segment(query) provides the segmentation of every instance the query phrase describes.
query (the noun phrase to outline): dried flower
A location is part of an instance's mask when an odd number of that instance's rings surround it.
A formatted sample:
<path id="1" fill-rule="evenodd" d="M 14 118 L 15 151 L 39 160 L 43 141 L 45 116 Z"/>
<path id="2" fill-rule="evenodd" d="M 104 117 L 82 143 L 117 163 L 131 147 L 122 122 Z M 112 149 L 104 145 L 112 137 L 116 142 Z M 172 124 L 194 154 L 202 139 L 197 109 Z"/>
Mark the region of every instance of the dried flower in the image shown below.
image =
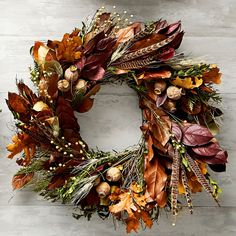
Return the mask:
<path id="1" fill-rule="evenodd" d="M 72 83 L 76 81 L 78 78 L 79 74 L 76 66 L 72 65 L 70 67 L 66 69 L 64 76 L 64 78 L 70 82 L 72 82 Z"/>
<path id="2" fill-rule="evenodd" d="M 76 84 L 75 87 L 75 89 L 83 94 L 85 94 L 87 89 L 87 81 L 83 80 L 84 79 L 79 79 Z"/>
<path id="3" fill-rule="evenodd" d="M 69 91 L 70 87 L 70 84 L 67 80 L 63 79 L 64 80 L 60 80 L 58 81 L 58 85 L 57 85 L 59 90 L 63 92 L 65 92 Z"/>
<path id="4" fill-rule="evenodd" d="M 174 86 L 169 86 L 167 89 L 167 94 L 168 98 L 172 99 L 173 100 L 177 100 L 181 98 L 182 93 L 182 89 Z"/>

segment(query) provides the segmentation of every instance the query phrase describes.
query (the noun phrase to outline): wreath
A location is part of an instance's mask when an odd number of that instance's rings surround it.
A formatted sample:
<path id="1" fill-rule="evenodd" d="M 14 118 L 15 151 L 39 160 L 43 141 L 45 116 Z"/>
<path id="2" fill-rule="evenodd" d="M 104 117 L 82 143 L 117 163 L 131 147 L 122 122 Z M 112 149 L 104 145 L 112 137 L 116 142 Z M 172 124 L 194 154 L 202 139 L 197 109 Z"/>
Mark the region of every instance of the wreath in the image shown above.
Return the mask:
<path id="1" fill-rule="evenodd" d="M 227 152 L 221 148 L 215 136 L 217 134 L 222 112 L 216 105 L 222 100 L 212 85 L 221 83 L 221 74 L 216 64 L 209 64 L 199 59 L 193 59 L 175 50 L 180 46 L 184 33 L 181 29 L 181 22 L 169 24 L 165 20 L 143 23 L 130 21 L 133 16 L 126 17 L 127 12 L 119 13 L 113 12 L 107 13 L 102 6 L 95 14 L 89 24 L 83 23 L 82 29 L 76 29 L 70 34 L 66 33 L 61 41 L 49 40 L 45 43 L 36 41 L 31 50 L 35 65 L 30 68 L 31 79 L 37 89 L 36 94 L 22 81 L 17 82 L 19 93 L 8 93 L 7 104 L 15 119 L 16 133 L 12 138 L 12 143 L 7 146 L 9 159 L 20 153 L 16 161 L 22 168 L 13 177 L 12 184 L 14 189 L 20 189 L 26 186 L 30 186 L 46 198 L 54 201 L 60 200 L 64 203 L 73 203 L 76 207 L 74 217 L 79 218 L 83 216 L 90 218 L 95 211 L 103 219 L 111 215 L 126 224 L 126 232 L 137 231 L 143 225 L 150 228 L 157 219 L 161 208 L 171 211 L 175 218 L 182 206 L 178 195 L 184 195 L 191 214 L 193 210 L 191 194 L 205 190 L 219 204 L 218 199 L 221 189 L 211 177 L 209 169 L 219 172 L 224 171 L 227 160 Z M 80 136 L 80 127 L 73 112 L 87 112 L 92 108 L 95 95 L 103 84 L 120 83 L 124 82 L 136 92 L 139 98 L 139 105 L 142 112 L 142 136 L 139 143 L 120 152 L 113 151 L 109 152 L 91 149 Z"/>

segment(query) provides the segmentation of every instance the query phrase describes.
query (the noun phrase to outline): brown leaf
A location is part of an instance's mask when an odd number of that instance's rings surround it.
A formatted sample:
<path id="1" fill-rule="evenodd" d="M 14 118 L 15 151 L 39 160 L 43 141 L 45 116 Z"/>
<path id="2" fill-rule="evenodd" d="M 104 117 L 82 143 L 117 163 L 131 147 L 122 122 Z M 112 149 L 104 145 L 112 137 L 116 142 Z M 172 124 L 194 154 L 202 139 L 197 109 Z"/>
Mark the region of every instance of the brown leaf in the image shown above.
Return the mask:
<path id="1" fill-rule="evenodd" d="M 77 106 L 76 111 L 81 112 L 79 113 L 84 113 L 89 111 L 92 107 L 93 105 L 94 99 L 88 98 L 86 99 L 85 99 Z"/>
<path id="2" fill-rule="evenodd" d="M 171 77 L 171 72 L 168 70 L 159 70 L 161 71 L 150 72 L 146 72 L 138 76 L 138 80 L 147 80 L 162 79 L 167 79 Z"/>
<path id="3" fill-rule="evenodd" d="M 33 177 L 34 174 L 33 173 L 29 173 L 27 174 L 23 174 L 15 175 L 12 180 L 12 185 L 14 190 L 16 189 L 20 189 L 25 186 L 28 182 L 30 182 Z"/>
<path id="4" fill-rule="evenodd" d="M 212 68 L 209 72 L 205 72 L 203 75 L 203 81 L 206 83 L 211 83 L 220 84 L 221 82 L 221 75 L 223 74 L 219 73 L 219 68 L 215 67 L 216 68 Z"/>
<path id="5" fill-rule="evenodd" d="M 137 41 L 139 42 L 134 43 L 130 49 L 130 51 L 132 51 L 139 50 L 139 49 L 147 47 L 153 44 L 155 44 L 167 38 L 165 37 L 167 36 L 160 34 L 154 33 L 144 39 Z"/>
<path id="6" fill-rule="evenodd" d="M 8 96 L 8 98 L 7 103 L 9 107 L 9 109 L 15 112 L 19 113 L 23 113 L 23 114 L 27 113 L 27 105 L 25 101 L 21 96 L 16 94 L 17 93 L 10 93 L 9 91 Z"/>
<path id="7" fill-rule="evenodd" d="M 137 233 L 140 225 L 139 220 L 135 217 L 128 217 L 125 222 L 126 224 L 126 232 L 129 233 L 133 230 L 134 231 Z"/>
<path id="8" fill-rule="evenodd" d="M 153 148 L 153 141 L 151 135 L 148 135 L 147 145 L 148 153 L 147 155 L 149 163 L 151 161 L 154 155 Z"/>
<path id="9" fill-rule="evenodd" d="M 166 184 L 167 176 L 164 169 L 159 163 L 158 159 L 156 157 L 152 162 L 148 163 L 147 163 L 144 175 L 145 181 L 147 185 L 147 190 L 153 200 L 158 200 L 158 196 L 163 190 Z"/>

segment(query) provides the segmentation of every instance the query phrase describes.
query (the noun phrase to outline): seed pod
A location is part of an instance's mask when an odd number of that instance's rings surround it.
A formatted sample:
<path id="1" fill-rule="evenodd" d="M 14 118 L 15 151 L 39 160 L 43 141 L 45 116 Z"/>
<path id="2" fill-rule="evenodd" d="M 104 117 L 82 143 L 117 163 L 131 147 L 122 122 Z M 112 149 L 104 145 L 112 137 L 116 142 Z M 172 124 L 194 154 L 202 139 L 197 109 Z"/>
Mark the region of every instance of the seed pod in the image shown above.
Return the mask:
<path id="1" fill-rule="evenodd" d="M 159 95 L 166 89 L 166 85 L 167 86 L 165 81 L 163 80 L 157 80 L 154 85 L 154 90 L 155 94 Z"/>
<path id="2" fill-rule="evenodd" d="M 120 180 L 120 179 L 122 175 L 120 170 L 116 167 L 111 167 L 106 173 L 106 179 L 109 181 L 115 182 Z"/>
<path id="3" fill-rule="evenodd" d="M 72 82 L 72 83 L 76 81 L 78 78 L 79 74 L 76 66 L 72 65 L 68 68 L 67 68 L 64 74 L 64 78 L 70 82 Z"/>
<path id="4" fill-rule="evenodd" d="M 182 93 L 182 89 L 174 86 L 169 86 L 167 89 L 167 94 L 168 98 L 172 99 L 173 100 L 177 100 L 181 98 Z"/>
<path id="5" fill-rule="evenodd" d="M 96 190 L 98 194 L 101 198 L 103 198 L 110 194 L 110 189 L 111 191 L 110 185 L 106 182 L 101 182 L 96 188 Z"/>
<path id="6" fill-rule="evenodd" d="M 172 113 L 174 113 L 176 110 L 176 102 L 172 100 L 168 99 L 167 99 L 163 105 L 164 108 L 168 111 Z"/>
<path id="7" fill-rule="evenodd" d="M 85 94 L 87 89 L 87 81 L 83 80 L 84 79 L 79 79 L 76 84 L 75 87 L 76 90 L 82 92 L 80 93 Z"/>
<path id="8" fill-rule="evenodd" d="M 65 92 L 69 91 L 70 87 L 70 84 L 67 80 L 63 79 L 64 80 L 59 80 L 57 86 L 60 91 Z"/>

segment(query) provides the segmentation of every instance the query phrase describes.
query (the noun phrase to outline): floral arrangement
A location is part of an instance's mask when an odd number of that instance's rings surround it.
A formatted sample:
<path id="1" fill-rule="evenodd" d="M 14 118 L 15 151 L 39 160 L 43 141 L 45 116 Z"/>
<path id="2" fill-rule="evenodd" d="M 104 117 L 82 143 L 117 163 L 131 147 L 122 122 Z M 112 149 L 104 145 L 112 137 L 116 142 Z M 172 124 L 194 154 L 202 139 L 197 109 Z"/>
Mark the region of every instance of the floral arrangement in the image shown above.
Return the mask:
<path id="1" fill-rule="evenodd" d="M 191 194 L 205 190 L 219 204 L 218 197 L 221 190 L 210 174 L 209 169 L 219 172 L 225 171 L 227 152 L 222 149 L 215 137 L 216 136 L 222 111 L 215 105 L 222 100 L 212 85 L 221 83 L 221 74 L 216 64 L 208 64 L 202 60 L 186 57 L 180 52 L 176 51 L 180 45 L 184 34 L 180 22 L 169 24 L 165 20 L 143 23 L 130 21 L 133 16 L 126 17 L 127 13 L 106 12 L 102 7 L 96 13 L 89 24 L 83 23 L 82 29 L 76 29 L 70 34 L 66 33 L 60 41 L 35 42 L 31 50 L 35 66 L 30 68 L 31 78 L 37 90 L 36 94 L 22 81 L 17 82 L 19 93 L 8 93 L 7 104 L 16 121 L 17 132 L 12 138 L 12 143 L 7 146 L 10 159 L 21 152 L 16 161 L 22 168 L 13 176 L 12 184 L 14 189 L 20 189 L 26 186 L 30 186 L 46 198 L 55 201 L 60 200 L 64 203 L 72 203 L 77 207 L 73 217 L 79 218 L 83 215 L 89 219 L 95 211 L 103 219 L 111 215 L 126 225 L 127 232 L 138 231 L 141 225 L 150 228 L 157 219 L 161 208 L 171 211 L 174 217 L 179 213 L 181 203 L 178 197 L 182 194 L 185 198 L 191 214 L 193 210 Z M 73 112 L 88 112 L 93 106 L 94 96 L 102 85 L 110 83 L 125 83 L 136 91 L 142 115 L 142 135 L 141 142 L 120 152 L 106 152 L 90 149 L 80 135 L 80 127 Z"/>

